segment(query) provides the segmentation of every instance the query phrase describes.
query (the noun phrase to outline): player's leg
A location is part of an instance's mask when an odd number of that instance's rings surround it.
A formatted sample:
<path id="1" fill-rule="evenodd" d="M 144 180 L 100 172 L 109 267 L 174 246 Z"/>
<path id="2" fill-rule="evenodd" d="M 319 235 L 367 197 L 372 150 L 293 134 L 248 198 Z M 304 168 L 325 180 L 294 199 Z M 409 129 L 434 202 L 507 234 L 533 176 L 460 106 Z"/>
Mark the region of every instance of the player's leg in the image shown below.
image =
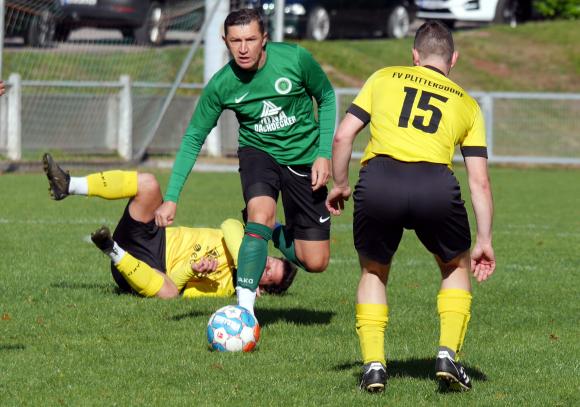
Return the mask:
<path id="1" fill-rule="evenodd" d="M 372 392 L 379 392 L 384 390 L 386 378 L 386 362 L 384 346 L 385 331 L 388 323 L 388 309 L 386 287 L 392 258 L 397 249 L 401 239 L 406 215 L 407 201 L 405 192 L 397 186 L 398 177 L 385 169 L 382 158 L 374 158 L 362 169 L 353 196 L 355 202 L 353 227 L 355 247 L 359 255 L 362 273 L 357 292 L 356 317 L 356 327 L 363 358 L 363 373 L 360 388 Z"/>
<path id="2" fill-rule="evenodd" d="M 176 297 L 179 293 L 174 283 L 165 274 L 150 266 L 144 261 L 138 259 L 128 252 L 122 249 L 112 238 L 110 231 L 106 226 L 103 226 L 91 234 L 91 238 L 94 244 L 104 253 L 111 258 L 111 260 L 115 267 L 129 285 L 137 294 L 147 297 L 156 297 L 165 299 Z"/>
<path id="3" fill-rule="evenodd" d="M 472 299 L 470 277 L 470 258 L 469 251 L 465 251 L 450 261 L 444 262 L 439 256 L 435 256 L 441 272 L 442 279 L 441 288 L 437 297 L 437 307 L 440 319 L 440 334 L 438 355 L 436 361 L 436 376 L 453 390 L 468 390 L 472 387 L 470 379 L 461 365 L 458 361 L 458 354 L 462 348 L 471 314 L 471 305 Z"/>
<path id="4" fill-rule="evenodd" d="M 279 177 L 274 161 L 268 154 L 253 148 L 246 147 L 238 149 L 240 172 L 243 193 L 246 204 L 248 218 L 238 256 L 238 266 L 236 280 L 236 289 L 238 304 L 247 309 L 253 314 L 257 289 L 265 267 L 268 253 L 268 242 L 272 237 L 272 229 L 275 222 L 276 208 L 279 186 Z"/>
<path id="5" fill-rule="evenodd" d="M 437 302 L 438 312 L 440 316 L 440 331 L 439 352 L 447 352 L 451 358 L 456 359 L 457 353 L 461 350 L 470 317 L 471 299 L 472 301 L 470 279 L 469 275 L 470 263 L 469 251 L 466 251 L 448 262 L 444 262 L 439 256 L 435 256 L 437 262 L 441 272 L 442 279 L 441 288 L 437 297 Z"/>
<path id="6" fill-rule="evenodd" d="M 311 179 L 311 166 L 280 166 L 282 177 L 282 198 L 284 209 L 286 225 L 276 225 L 273 234 L 273 240 L 275 247 L 279 249 L 287 259 L 299 267 L 309 272 L 322 272 L 327 268 L 330 256 L 330 215 L 325 205 L 328 188 L 324 187 L 312 192 Z"/>
<path id="7" fill-rule="evenodd" d="M 390 265 L 380 263 L 359 255 L 361 274 L 357 290 L 356 317 L 356 330 L 359 340 L 363 361 L 363 370 L 361 379 L 360 388 L 372 392 L 380 392 L 384 390 L 386 379 L 386 361 L 384 347 L 384 335 L 388 320 L 388 308 L 386 292 L 386 288 Z"/>
<path id="8" fill-rule="evenodd" d="M 107 199 L 119 199 L 132 197 L 137 194 L 138 186 L 137 171 L 128 171 L 114 170 L 95 173 L 80 177 L 71 177 L 68 171 L 64 171 L 54 160 L 50 154 L 46 153 L 43 157 L 44 170 L 47 176 L 49 183 L 51 196 L 56 200 L 60 200 L 70 195 L 74 195 L 95 196 Z"/>
<path id="9" fill-rule="evenodd" d="M 434 254 L 441 272 L 442 282 L 437 298 L 437 306 L 440 319 L 440 330 L 439 351 L 436 360 L 436 376 L 446 385 L 451 385 L 451 389 L 466 390 L 471 389 L 471 382 L 464 369 L 457 361 L 457 355 L 462 346 L 470 317 L 471 302 L 470 265 L 469 249 L 471 241 L 468 219 L 457 180 L 446 166 L 422 164 L 413 166 L 420 170 L 415 182 L 416 194 L 412 197 L 415 228 L 418 237 L 428 250 Z"/>
<path id="10" fill-rule="evenodd" d="M 132 198 L 129 207 L 129 211 L 132 218 L 141 222 L 148 222 L 154 218 L 154 210 L 162 204 L 162 195 L 160 187 L 154 175 L 147 173 L 140 173 L 133 171 L 112 170 L 89 174 L 87 176 L 73 177 L 56 163 L 50 154 L 46 153 L 43 157 L 44 168 L 50 185 L 50 192 L 54 199 L 60 200 L 70 195 L 94 196 L 112 200 L 117 199 Z"/>

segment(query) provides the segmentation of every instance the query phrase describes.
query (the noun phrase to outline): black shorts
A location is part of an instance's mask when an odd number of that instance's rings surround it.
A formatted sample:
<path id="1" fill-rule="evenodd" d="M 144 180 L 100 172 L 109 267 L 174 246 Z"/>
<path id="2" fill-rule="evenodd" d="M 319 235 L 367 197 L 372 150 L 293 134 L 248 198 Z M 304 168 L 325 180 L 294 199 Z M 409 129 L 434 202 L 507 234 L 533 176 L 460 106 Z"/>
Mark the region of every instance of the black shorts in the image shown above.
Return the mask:
<path id="1" fill-rule="evenodd" d="M 113 240 L 124 250 L 153 268 L 165 273 L 166 232 L 165 228 L 161 228 L 156 225 L 154 220 L 147 223 L 140 222 L 132 218 L 129 213 L 129 204 L 128 204 L 113 234 Z M 131 292 L 132 288 L 113 264 L 111 262 L 111 269 L 112 275 L 119 288 L 123 291 Z"/>
<path id="2" fill-rule="evenodd" d="M 324 186 L 316 191 L 312 191 L 311 178 L 311 166 L 307 165 L 288 166 L 279 164 L 268 154 L 258 149 L 251 147 L 241 147 L 238 151 L 240 176 L 245 203 L 256 196 L 268 196 L 277 201 L 280 192 L 281 192 L 287 230 L 298 240 L 319 241 L 328 240 L 330 235 L 330 214 L 325 205 L 328 189 Z"/>
<path id="3" fill-rule="evenodd" d="M 457 180 L 450 169 L 445 165 L 422 162 L 414 163 L 401 162 L 388 157 L 380 156 L 372 159 L 360 171 L 360 177 L 354 192 L 354 237 L 355 247 L 360 255 L 383 264 L 389 263 L 399 245 L 404 229 L 413 229 L 420 240 L 429 251 L 447 262 L 471 247 L 471 239 L 468 218 Z"/>

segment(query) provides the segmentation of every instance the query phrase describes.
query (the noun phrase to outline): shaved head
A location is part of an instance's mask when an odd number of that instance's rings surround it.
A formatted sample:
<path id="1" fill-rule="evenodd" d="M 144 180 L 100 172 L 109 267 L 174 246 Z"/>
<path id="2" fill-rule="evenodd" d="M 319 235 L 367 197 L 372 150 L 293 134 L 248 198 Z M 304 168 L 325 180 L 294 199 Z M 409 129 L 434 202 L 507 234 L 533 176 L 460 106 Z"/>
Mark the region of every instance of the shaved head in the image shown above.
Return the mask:
<path id="1" fill-rule="evenodd" d="M 444 24 L 436 20 L 430 20 L 421 25 L 415 34 L 414 47 L 418 52 L 422 59 L 426 59 L 433 56 L 437 56 L 447 63 L 451 63 L 452 58 L 454 51 L 454 44 L 451 32 Z"/>

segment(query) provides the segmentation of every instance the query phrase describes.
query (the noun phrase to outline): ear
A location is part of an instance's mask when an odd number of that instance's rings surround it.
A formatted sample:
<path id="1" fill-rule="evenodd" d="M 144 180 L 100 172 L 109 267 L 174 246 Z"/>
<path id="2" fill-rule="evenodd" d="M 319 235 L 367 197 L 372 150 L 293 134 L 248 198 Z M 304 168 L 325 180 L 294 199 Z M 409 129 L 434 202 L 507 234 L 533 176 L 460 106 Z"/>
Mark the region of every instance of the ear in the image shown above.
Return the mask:
<path id="1" fill-rule="evenodd" d="M 414 48 L 412 49 L 412 53 L 413 65 L 416 66 L 420 66 L 420 59 L 419 52 Z"/>
<path id="2" fill-rule="evenodd" d="M 269 38 L 268 34 L 269 33 L 265 32 L 262 40 L 262 48 L 265 48 L 267 42 Z"/>
<path id="3" fill-rule="evenodd" d="M 452 55 L 451 60 L 450 69 L 454 67 L 458 61 L 459 55 L 458 51 L 454 51 Z"/>

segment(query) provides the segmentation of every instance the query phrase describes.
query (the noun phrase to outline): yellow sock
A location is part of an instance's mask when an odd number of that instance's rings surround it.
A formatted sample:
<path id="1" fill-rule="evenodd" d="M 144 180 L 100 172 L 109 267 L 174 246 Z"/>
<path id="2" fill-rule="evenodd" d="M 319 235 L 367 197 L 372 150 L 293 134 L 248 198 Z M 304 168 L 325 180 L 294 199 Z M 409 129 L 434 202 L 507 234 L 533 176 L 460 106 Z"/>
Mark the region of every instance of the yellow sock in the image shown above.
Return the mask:
<path id="1" fill-rule="evenodd" d="M 363 358 L 363 365 L 373 361 L 378 361 L 386 365 L 384 346 L 384 334 L 388 320 L 388 307 L 384 304 L 356 304 L 356 330 L 358 335 Z"/>
<path id="2" fill-rule="evenodd" d="M 135 196 L 137 192 L 137 171 L 130 171 L 112 170 L 91 174 L 87 176 L 88 188 L 88 196 L 96 196 L 107 199 L 116 199 L 127 198 Z"/>
<path id="3" fill-rule="evenodd" d="M 470 292 L 462 289 L 441 289 L 437 297 L 437 306 L 440 319 L 440 337 L 439 346 L 449 348 L 455 352 L 459 352 L 462 346 L 470 317 L 470 311 L 472 296 Z"/>
<path id="4" fill-rule="evenodd" d="M 116 266 L 116 267 L 134 290 L 141 295 L 147 297 L 154 297 L 162 287 L 164 283 L 164 278 L 152 268 L 144 262 L 137 259 L 127 252 Z"/>

